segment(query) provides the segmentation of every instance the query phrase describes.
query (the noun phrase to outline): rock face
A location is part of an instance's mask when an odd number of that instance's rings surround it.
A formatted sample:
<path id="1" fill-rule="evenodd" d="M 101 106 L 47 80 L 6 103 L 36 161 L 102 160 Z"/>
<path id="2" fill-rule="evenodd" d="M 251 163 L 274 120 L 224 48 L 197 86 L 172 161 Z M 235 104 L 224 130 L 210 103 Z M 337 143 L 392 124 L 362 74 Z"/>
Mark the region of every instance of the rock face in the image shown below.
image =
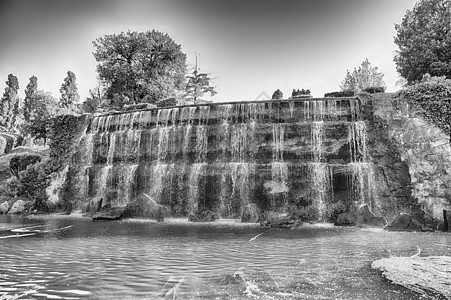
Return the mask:
<path id="1" fill-rule="evenodd" d="M 408 214 L 403 213 L 399 214 L 387 228 L 390 231 L 432 231 L 432 229 L 425 226 L 415 219 L 410 215 Z"/>
<path id="2" fill-rule="evenodd" d="M 32 202 L 30 201 L 20 199 L 15 201 L 8 213 L 11 214 L 22 214 L 28 212 L 32 205 Z"/>
<path id="3" fill-rule="evenodd" d="M 451 210 L 443 210 L 444 224 L 444 230 L 448 232 L 451 232 Z"/>
<path id="4" fill-rule="evenodd" d="M 103 202 L 103 198 L 101 197 L 96 197 L 92 199 L 83 206 L 82 211 L 83 216 L 92 216 L 99 211 L 102 207 Z"/>

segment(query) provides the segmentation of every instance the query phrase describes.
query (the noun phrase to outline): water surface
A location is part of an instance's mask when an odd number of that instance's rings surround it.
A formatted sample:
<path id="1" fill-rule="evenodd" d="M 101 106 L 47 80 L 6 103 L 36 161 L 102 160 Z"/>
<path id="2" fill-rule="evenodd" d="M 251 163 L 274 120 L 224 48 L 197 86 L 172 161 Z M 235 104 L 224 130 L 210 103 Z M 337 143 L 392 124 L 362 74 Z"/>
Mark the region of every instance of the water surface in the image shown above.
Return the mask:
<path id="1" fill-rule="evenodd" d="M 0 215 L 0 237 L 17 234 L 8 229 L 27 226 L 46 225 L 35 229 L 51 231 L 23 237 L 0 238 L 0 299 L 25 294 L 19 299 L 428 299 L 444 299 L 439 296 L 420 294 L 390 283 L 376 271 L 371 269 L 371 262 L 390 255 L 409 256 L 416 253 L 419 246 L 422 256 L 439 255 L 451 255 L 451 235 L 443 233 L 402 233 L 388 232 L 377 229 L 342 228 L 329 225 L 311 226 L 295 230 L 282 230 L 261 228 L 254 224 L 242 224 L 232 220 L 209 224 L 188 223 L 184 220 L 169 220 L 163 223 L 140 220 L 128 220 L 117 222 L 93 222 L 89 219 L 75 216 L 33 216 L 25 217 Z M 73 226 L 61 231 L 51 230 L 67 226 Z"/>

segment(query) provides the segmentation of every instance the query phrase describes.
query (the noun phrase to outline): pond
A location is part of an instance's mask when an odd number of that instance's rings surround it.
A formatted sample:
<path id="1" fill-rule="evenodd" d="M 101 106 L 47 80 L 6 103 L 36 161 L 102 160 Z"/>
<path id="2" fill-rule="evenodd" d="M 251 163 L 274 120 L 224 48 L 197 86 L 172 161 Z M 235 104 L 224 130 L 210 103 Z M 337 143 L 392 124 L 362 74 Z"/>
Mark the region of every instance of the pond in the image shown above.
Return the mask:
<path id="1" fill-rule="evenodd" d="M 399 256 L 409 256 L 417 253 L 417 247 L 422 248 L 421 256 L 440 255 L 451 255 L 451 235 L 444 233 L 410 233 L 388 232 L 378 229 L 364 229 L 348 227 L 335 227 L 331 225 L 311 225 L 295 230 L 284 230 L 261 228 L 256 224 L 242 224 L 235 220 L 221 220 L 216 223 L 189 223 L 185 220 L 171 219 L 161 223 L 145 220 L 127 220 L 115 222 L 93 222 L 89 219 L 78 216 L 18 216 L 0 215 L 0 299 L 15 299 L 14 295 L 21 295 L 20 299 L 373 299 L 441 299 L 440 296 L 420 294 L 391 283 L 370 267 L 372 261 L 392 255 Z M 30 230 L 42 230 L 34 235 L 4 238 L 8 235 L 22 234 L 8 229 L 41 225 Z"/>

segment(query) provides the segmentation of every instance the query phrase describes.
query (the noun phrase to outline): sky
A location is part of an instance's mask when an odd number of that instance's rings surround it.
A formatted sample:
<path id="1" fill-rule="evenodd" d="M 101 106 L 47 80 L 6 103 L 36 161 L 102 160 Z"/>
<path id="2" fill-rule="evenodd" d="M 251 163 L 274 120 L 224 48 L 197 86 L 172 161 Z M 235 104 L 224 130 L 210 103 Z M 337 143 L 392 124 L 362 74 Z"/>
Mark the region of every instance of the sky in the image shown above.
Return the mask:
<path id="1" fill-rule="evenodd" d="M 75 72 L 79 95 L 83 101 L 97 84 L 96 62 L 93 55 L 94 49 L 91 41 L 108 34 L 117 34 L 124 31 L 145 31 L 154 29 L 168 34 L 186 52 L 188 64 L 193 66 L 197 51 L 200 70 L 212 74 L 218 95 L 205 98 L 215 101 L 254 100 L 263 92 L 270 96 L 279 88 L 287 99 L 293 89 L 310 89 L 314 97 L 321 97 L 327 92 L 338 91 L 347 70 L 351 71 L 366 59 L 382 72 L 389 92 L 399 90 L 395 83 L 399 79 L 393 59 L 397 48 L 393 41 L 395 23 L 399 24 L 407 10 L 414 7 L 416 0 L 226 0 L 35 0 L 0 0 L 0 93 L 4 91 L 8 74 L 12 73 L 19 78 L 20 96 L 24 98 L 24 90 L 31 76 L 35 75 L 38 79 L 38 89 L 51 92 L 54 97 L 60 97 L 59 90 L 68 70 Z"/>

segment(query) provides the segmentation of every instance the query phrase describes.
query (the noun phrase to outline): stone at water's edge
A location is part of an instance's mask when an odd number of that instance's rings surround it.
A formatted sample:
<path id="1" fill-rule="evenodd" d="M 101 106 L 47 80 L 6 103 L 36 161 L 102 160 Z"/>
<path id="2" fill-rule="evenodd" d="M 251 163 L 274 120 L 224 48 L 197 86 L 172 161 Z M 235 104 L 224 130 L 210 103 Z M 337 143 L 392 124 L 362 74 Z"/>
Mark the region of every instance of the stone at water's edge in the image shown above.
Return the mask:
<path id="1" fill-rule="evenodd" d="M 22 214 L 28 212 L 32 205 L 33 204 L 32 201 L 22 200 L 23 199 L 19 199 L 15 201 L 8 213 L 11 214 Z"/>
<path id="2" fill-rule="evenodd" d="M 390 231 L 419 231 L 424 232 L 428 231 L 432 231 L 434 230 L 430 228 L 425 226 L 415 219 L 409 214 L 404 213 L 400 213 L 387 228 Z"/>
<path id="3" fill-rule="evenodd" d="M 345 212 L 338 215 L 336 220 L 335 223 L 336 226 L 354 226 L 356 223 L 356 215 L 353 213 L 349 212 Z"/>
<path id="4" fill-rule="evenodd" d="M 103 202 L 103 198 L 101 197 L 95 197 L 88 202 L 84 204 L 84 205 L 82 208 L 82 212 L 83 216 L 92 216 L 98 212 L 99 212 L 102 207 Z"/>
<path id="5" fill-rule="evenodd" d="M 357 209 L 352 205 L 349 212 L 342 213 L 338 215 L 335 224 L 337 226 L 353 226 L 355 225 L 363 227 L 369 226 L 370 227 L 382 227 L 386 226 L 387 222 L 385 218 L 381 216 L 377 216 L 371 212 L 368 205 L 364 204 Z"/>
<path id="6" fill-rule="evenodd" d="M 129 218 L 133 217 L 154 219 L 160 222 L 164 221 L 165 214 L 168 209 L 164 206 L 160 205 L 153 200 L 149 195 L 143 193 L 137 197 L 137 199 L 131 202 L 127 203 L 126 208 L 124 212 L 124 218 Z"/>
<path id="7" fill-rule="evenodd" d="M 241 221 L 245 223 L 256 223 L 259 221 L 260 217 L 260 213 L 257 206 L 254 204 L 250 204 L 246 206 L 241 217 Z"/>
<path id="8" fill-rule="evenodd" d="M 451 232 L 451 210 L 443 210 L 444 222 L 444 230 L 448 232 Z"/>
<path id="9" fill-rule="evenodd" d="M 116 207 L 106 208 L 102 209 L 93 215 L 93 221 L 107 221 L 120 220 L 123 218 L 123 214 L 126 208 L 126 207 L 122 206 L 124 207 Z"/>
<path id="10" fill-rule="evenodd" d="M 0 204 L 0 214 L 6 214 L 9 210 L 9 205 L 7 201 L 4 201 L 4 202 Z"/>
<path id="11" fill-rule="evenodd" d="M 417 256 L 413 257 L 396 257 L 384 258 L 373 262 L 371 268 L 381 270 L 383 275 L 394 283 L 401 285 L 415 291 L 422 293 L 425 291 L 431 291 L 442 295 L 449 299 L 451 298 L 451 256 L 440 256 L 420 257 Z"/>
<path id="12" fill-rule="evenodd" d="M 190 214 L 188 218 L 189 221 L 192 222 L 213 222 L 221 218 L 220 217 L 217 213 L 216 213 L 209 210 L 201 210 L 203 211 L 199 211 L 194 214 Z"/>

